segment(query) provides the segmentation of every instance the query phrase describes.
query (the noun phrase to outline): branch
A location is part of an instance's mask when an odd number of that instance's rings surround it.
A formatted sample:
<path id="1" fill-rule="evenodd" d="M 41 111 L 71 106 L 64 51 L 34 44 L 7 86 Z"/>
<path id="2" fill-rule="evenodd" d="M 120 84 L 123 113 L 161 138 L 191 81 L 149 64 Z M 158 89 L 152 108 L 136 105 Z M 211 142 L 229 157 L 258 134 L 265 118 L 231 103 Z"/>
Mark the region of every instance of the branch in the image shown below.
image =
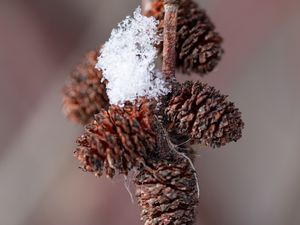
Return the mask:
<path id="1" fill-rule="evenodd" d="M 176 54 L 175 49 L 176 37 L 177 19 L 177 15 L 179 3 L 179 0 L 164 0 L 164 8 L 165 12 L 164 19 L 164 30 L 163 51 L 163 61 L 162 70 L 167 79 L 174 79 L 175 77 L 175 63 L 176 59 L 175 54 Z"/>

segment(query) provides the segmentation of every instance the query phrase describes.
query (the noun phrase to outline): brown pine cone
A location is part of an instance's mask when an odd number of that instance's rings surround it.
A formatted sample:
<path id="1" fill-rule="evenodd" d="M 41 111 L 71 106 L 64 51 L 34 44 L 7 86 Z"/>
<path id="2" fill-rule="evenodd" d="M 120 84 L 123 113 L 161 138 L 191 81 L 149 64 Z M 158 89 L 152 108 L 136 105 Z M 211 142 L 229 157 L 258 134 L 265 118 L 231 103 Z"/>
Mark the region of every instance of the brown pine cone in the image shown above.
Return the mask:
<path id="1" fill-rule="evenodd" d="M 203 75 L 213 70 L 219 62 L 224 51 L 221 47 L 223 40 L 215 30 L 214 26 L 204 10 L 199 7 L 198 4 L 191 0 L 181 0 L 178 11 L 177 27 L 176 56 L 176 66 L 184 73 L 190 74 L 188 73 L 194 72 Z M 153 0 L 151 9 L 145 14 L 148 16 L 152 16 L 159 20 L 159 32 L 163 33 L 163 23 L 164 13 L 163 0 Z M 159 49 L 162 50 L 162 44 Z"/>
<path id="2" fill-rule="evenodd" d="M 165 160 L 155 163 L 153 163 L 151 167 L 145 167 L 138 175 L 135 180 L 137 187 L 137 196 L 139 205 L 143 208 L 141 218 L 145 225 L 189 225 L 194 224 L 195 216 L 195 208 L 198 201 L 195 175 L 187 159 L 180 158 L 177 162 L 169 163 Z"/>
<path id="3" fill-rule="evenodd" d="M 85 133 L 77 139 L 78 146 L 75 152 L 75 157 L 77 157 L 81 164 L 83 170 L 95 173 L 96 176 L 101 176 L 104 172 L 109 177 L 113 177 L 116 173 L 127 175 L 130 170 L 134 167 L 139 167 L 145 164 L 145 156 L 155 148 L 156 140 L 156 135 L 153 129 L 153 119 L 150 102 L 144 99 L 142 99 L 134 104 L 130 103 L 126 103 L 124 107 L 122 107 L 115 105 L 111 105 L 107 111 L 103 110 L 99 113 L 95 115 L 95 120 L 87 125 L 85 129 Z"/>
<path id="4" fill-rule="evenodd" d="M 233 141 L 237 141 L 241 136 L 244 124 L 241 118 L 241 114 L 237 108 L 235 108 L 234 103 L 227 101 L 227 96 L 221 94 L 212 87 L 197 81 L 198 82 L 187 81 L 181 85 L 181 88 L 175 93 L 174 93 L 165 109 L 166 122 L 167 130 L 171 133 L 189 137 L 192 143 L 198 143 L 213 147 L 219 147 Z"/>
<path id="5" fill-rule="evenodd" d="M 102 72 L 95 69 L 95 67 L 97 60 L 97 56 L 98 50 L 94 51 L 91 51 L 86 54 L 82 61 L 71 74 L 63 89 L 63 110 L 68 119 L 75 123 L 86 124 L 94 119 L 92 117 L 102 109 L 107 109 L 109 104 L 109 100 L 106 93 L 106 81 L 101 81 L 103 77 Z"/>

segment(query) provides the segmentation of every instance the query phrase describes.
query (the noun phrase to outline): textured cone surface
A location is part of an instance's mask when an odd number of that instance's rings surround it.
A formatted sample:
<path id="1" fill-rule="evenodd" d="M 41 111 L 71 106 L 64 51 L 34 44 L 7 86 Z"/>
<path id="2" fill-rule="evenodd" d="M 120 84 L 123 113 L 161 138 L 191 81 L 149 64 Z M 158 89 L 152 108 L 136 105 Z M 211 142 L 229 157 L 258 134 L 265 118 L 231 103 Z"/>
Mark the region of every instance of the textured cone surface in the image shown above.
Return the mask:
<path id="1" fill-rule="evenodd" d="M 221 46 L 223 40 L 215 30 L 215 28 L 204 10 L 199 7 L 196 3 L 190 0 L 181 0 L 178 11 L 177 27 L 176 56 L 176 66 L 184 73 L 190 74 L 188 73 L 194 72 L 203 75 L 213 70 L 219 62 L 224 51 Z M 163 23 L 164 13 L 163 0 L 153 0 L 151 9 L 145 14 L 148 16 L 152 16 L 159 20 L 159 32 L 163 33 Z M 160 47 L 162 50 L 162 45 Z"/>
<path id="2" fill-rule="evenodd" d="M 134 167 L 141 167 L 145 162 L 144 156 L 145 158 L 147 156 L 147 152 L 151 152 L 155 145 L 156 137 L 152 127 L 153 120 L 149 102 L 145 100 L 141 100 L 135 104 L 129 103 L 122 107 L 114 105 L 111 105 L 107 111 L 103 110 L 99 113 L 95 115 L 95 120 L 87 125 L 85 129 L 85 133 L 77 139 L 78 146 L 75 152 L 75 156 L 80 161 L 83 170 L 95 173 L 96 176 L 101 176 L 104 172 L 108 177 L 113 177 L 116 173 L 127 175 L 130 170 Z"/>
<path id="3" fill-rule="evenodd" d="M 222 95 L 212 87 L 209 86 L 200 82 L 194 82 L 188 81 L 183 83 L 180 89 L 171 98 L 165 110 L 166 122 L 167 130 L 171 133 L 175 133 L 179 135 L 184 135 L 190 138 L 191 143 L 198 143 L 213 147 L 218 147 L 232 141 L 236 141 L 241 137 L 242 129 L 244 125 L 241 119 L 241 114 L 232 102 L 227 101 L 227 96 Z"/>
<path id="4" fill-rule="evenodd" d="M 145 225 L 187 225 L 194 224 L 195 216 L 195 208 L 198 201 L 197 194 L 195 175 L 189 163 L 186 159 L 181 159 L 180 161 L 173 163 L 169 163 L 163 160 L 157 163 L 153 163 L 151 167 L 144 168 L 136 178 L 135 182 L 137 185 L 137 196 L 139 205 L 142 207 L 142 213 L 141 218 Z"/>
<path id="5" fill-rule="evenodd" d="M 71 74 L 66 84 L 63 89 L 63 109 L 66 116 L 73 122 L 82 124 L 86 124 L 93 119 L 94 114 L 98 113 L 101 109 L 105 109 L 109 106 L 109 101 L 106 92 L 106 81 L 101 82 L 103 77 L 102 72 L 95 69 L 95 66 L 97 58 L 97 51 L 91 51 L 86 54 L 82 61 Z"/>

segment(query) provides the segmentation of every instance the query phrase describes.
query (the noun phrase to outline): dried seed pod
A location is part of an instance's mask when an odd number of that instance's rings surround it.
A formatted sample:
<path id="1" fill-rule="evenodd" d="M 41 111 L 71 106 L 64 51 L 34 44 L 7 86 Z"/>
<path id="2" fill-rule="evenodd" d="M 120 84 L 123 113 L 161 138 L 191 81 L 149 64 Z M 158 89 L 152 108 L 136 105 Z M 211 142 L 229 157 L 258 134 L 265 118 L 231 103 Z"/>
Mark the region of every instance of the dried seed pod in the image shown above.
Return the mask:
<path id="1" fill-rule="evenodd" d="M 125 175 L 134 167 L 139 167 L 145 163 L 145 156 L 155 148 L 156 138 L 155 132 L 153 130 L 153 119 L 150 102 L 144 99 L 142 99 L 134 104 L 130 103 L 126 103 L 124 107 L 122 107 L 115 105 L 111 105 L 107 111 L 103 110 L 99 113 L 95 115 L 95 120 L 87 125 L 85 129 L 85 133 L 77 139 L 78 146 L 75 152 L 75 155 L 81 163 L 83 170 L 95 173 L 96 176 L 101 176 L 104 172 L 109 177 L 113 177 L 116 173 Z"/>
<path id="2" fill-rule="evenodd" d="M 97 58 L 98 49 L 95 51 L 91 51 L 86 54 L 82 61 L 71 74 L 68 80 L 63 89 L 63 110 L 68 119 L 76 123 L 85 124 L 94 119 L 93 118 L 94 114 L 98 113 L 102 109 L 106 109 L 109 104 L 109 100 L 106 93 L 106 81 L 102 81 L 102 72 L 95 69 Z"/>
<path id="3" fill-rule="evenodd" d="M 175 162 L 171 163 L 164 160 L 152 164 L 152 165 L 141 170 L 135 180 L 137 187 L 137 194 L 138 202 L 142 209 L 141 219 L 145 225 L 159 224 L 170 225 L 180 225 L 184 224 L 189 225 L 194 224 L 195 216 L 195 208 L 198 202 L 197 193 L 197 186 L 194 173 L 187 159 L 182 158 Z"/>
<path id="4" fill-rule="evenodd" d="M 177 27 L 176 56 L 176 66 L 184 73 L 190 74 L 188 73 L 194 72 L 203 75 L 213 70 L 219 62 L 224 51 L 221 46 L 223 40 L 215 30 L 214 26 L 204 10 L 199 7 L 198 4 L 191 0 L 181 0 L 178 11 Z M 152 16 L 159 20 L 159 32 L 163 33 L 163 23 L 164 13 L 163 0 L 153 0 L 151 7 L 146 13 L 147 16 Z M 162 44 L 159 49 L 162 50 Z"/>
<path id="5" fill-rule="evenodd" d="M 186 81 L 188 82 L 183 83 L 181 87 L 171 98 L 165 110 L 167 128 L 170 133 L 175 133 L 181 135 L 185 135 L 190 138 L 192 143 L 198 143 L 213 147 L 219 147 L 229 142 L 236 141 L 241 137 L 242 129 L 244 125 L 243 121 L 241 119 L 241 114 L 237 108 L 235 108 L 234 103 L 227 101 L 227 96 L 221 94 L 212 87 L 209 86 L 200 82 Z"/>

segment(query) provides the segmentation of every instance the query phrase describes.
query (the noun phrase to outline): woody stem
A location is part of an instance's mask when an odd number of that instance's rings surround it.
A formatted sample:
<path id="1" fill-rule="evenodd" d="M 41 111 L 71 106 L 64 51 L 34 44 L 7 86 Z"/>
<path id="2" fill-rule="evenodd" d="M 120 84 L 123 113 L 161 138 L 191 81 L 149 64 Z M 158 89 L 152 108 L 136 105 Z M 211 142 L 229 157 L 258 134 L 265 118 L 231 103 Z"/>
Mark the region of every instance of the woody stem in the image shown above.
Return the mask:
<path id="1" fill-rule="evenodd" d="M 176 58 L 175 56 L 176 52 L 175 49 L 176 39 L 177 17 L 178 8 L 179 4 L 179 0 L 164 0 L 164 9 L 165 13 L 164 18 L 164 22 L 163 43 L 163 56 L 162 71 L 163 73 L 166 77 L 166 79 L 174 79 L 175 77 L 175 62 Z"/>

